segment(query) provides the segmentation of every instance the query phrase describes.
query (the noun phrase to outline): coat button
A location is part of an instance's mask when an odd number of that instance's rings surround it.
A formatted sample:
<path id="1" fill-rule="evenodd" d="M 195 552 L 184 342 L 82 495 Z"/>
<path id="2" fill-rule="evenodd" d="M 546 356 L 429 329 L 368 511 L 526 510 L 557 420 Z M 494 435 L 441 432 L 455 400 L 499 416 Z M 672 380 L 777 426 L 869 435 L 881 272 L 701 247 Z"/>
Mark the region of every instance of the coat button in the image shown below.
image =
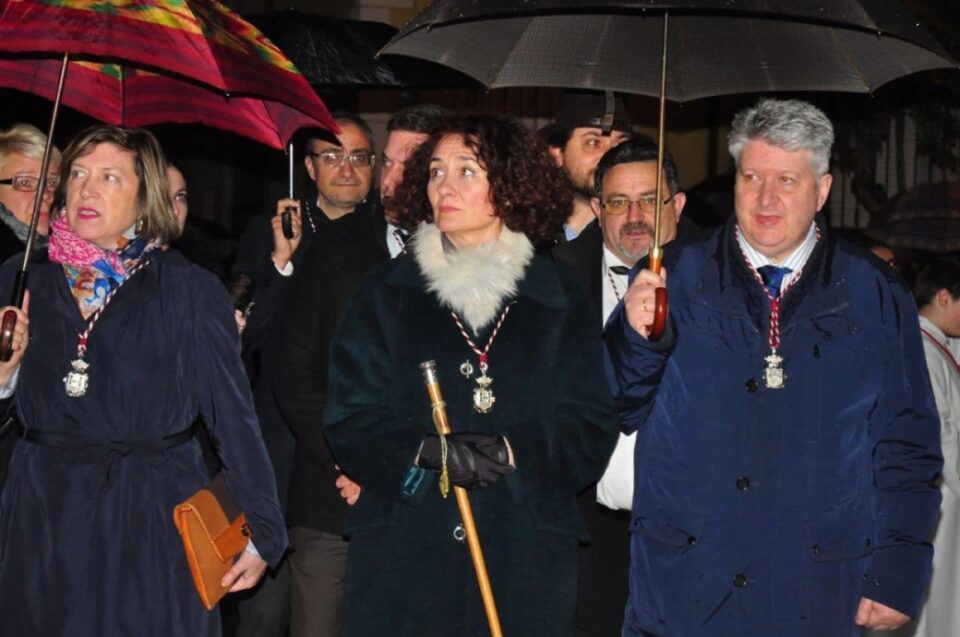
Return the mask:
<path id="1" fill-rule="evenodd" d="M 733 583 L 736 587 L 741 588 L 745 587 L 747 584 L 747 578 L 742 574 L 736 574 L 733 579 Z"/>
<path id="2" fill-rule="evenodd" d="M 750 393 L 756 393 L 759 388 L 759 382 L 755 379 L 749 379 L 745 384 L 746 390 Z"/>
<path id="3" fill-rule="evenodd" d="M 816 556 L 820 554 L 821 550 L 819 546 L 820 545 L 814 545 L 812 548 L 812 554 Z"/>
<path id="4" fill-rule="evenodd" d="M 695 546 L 697 542 L 697 538 L 692 535 L 687 537 L 687 544 L 690 546 Z"/>
<path id="5" fill-rule="evenodd" d="M 742 475 L 737 478 L 736 482 L 736 486 L 738 490 L 745 491 L 750 488 L 750 480 L 745 476 Z"/>

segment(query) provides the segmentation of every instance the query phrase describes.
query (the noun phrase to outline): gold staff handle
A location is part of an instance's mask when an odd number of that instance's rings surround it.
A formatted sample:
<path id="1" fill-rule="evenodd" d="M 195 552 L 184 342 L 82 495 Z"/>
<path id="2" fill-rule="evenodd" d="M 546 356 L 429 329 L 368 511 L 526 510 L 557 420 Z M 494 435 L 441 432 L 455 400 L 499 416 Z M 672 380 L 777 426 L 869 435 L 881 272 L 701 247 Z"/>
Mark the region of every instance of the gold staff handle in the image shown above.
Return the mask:
<path id="1" fill-rule="evenodd" d="M 467 490 L 455 485 L 454 490 L 471 557 L 474 567 L 490 631 L 492 637 L 503 637 L 494 597 L 479 538 Z M 445 409 L 445 405 L 436 373 L 435 362 L 431 360 L 421 363 L 420 366 L 431 402 L 433 418 L 438 434 L 443 435 L 452 433 Z"/>

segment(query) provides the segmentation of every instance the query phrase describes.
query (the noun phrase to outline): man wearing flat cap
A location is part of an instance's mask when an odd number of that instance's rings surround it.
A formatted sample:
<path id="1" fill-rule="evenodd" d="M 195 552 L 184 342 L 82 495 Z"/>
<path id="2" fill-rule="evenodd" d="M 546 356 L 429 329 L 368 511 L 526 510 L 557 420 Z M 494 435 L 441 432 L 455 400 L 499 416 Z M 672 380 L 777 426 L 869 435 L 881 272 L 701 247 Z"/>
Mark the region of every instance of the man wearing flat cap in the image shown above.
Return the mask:
<path id="1" fill-rule="evenodd" d="M 555 121 L 539 130 L 539 135 L 545 140 L 555 161 L 568 175 L 574 188 L 575 196 L 573 209 L 564 226 L 564 237 L 557 237 L 561 241 L 569 241 L 576 237 L 595 217 L 590 201 L 594 194 L 594 175 L 597 165 L 607 150 L 629 138 L 634 133 L 624 101 L 612 93 L 567 93 L 562 98 Z"/>

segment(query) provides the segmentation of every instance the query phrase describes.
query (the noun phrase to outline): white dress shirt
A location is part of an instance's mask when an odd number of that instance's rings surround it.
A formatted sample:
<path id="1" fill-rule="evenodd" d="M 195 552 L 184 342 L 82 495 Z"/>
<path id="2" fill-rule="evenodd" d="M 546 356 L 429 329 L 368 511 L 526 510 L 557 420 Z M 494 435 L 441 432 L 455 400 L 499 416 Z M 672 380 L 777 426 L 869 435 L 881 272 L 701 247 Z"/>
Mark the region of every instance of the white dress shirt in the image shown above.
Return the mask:
<path id="1" fill-rule="evenodd" d="M 617 443 L 603 475 L 597 485 L 597 502 L 611 509 L 631 510 L 634 485 L 634 462 L 635 432 L 628 435 L 620 433 Z M 609 266 L 625 265 L 604 244 L 603 248 L 602 271 L 600 272 L 603 295 L 601 320 L 604 325 L 628 288 L 628 275 L 619 275 L 609 271 Z"/>

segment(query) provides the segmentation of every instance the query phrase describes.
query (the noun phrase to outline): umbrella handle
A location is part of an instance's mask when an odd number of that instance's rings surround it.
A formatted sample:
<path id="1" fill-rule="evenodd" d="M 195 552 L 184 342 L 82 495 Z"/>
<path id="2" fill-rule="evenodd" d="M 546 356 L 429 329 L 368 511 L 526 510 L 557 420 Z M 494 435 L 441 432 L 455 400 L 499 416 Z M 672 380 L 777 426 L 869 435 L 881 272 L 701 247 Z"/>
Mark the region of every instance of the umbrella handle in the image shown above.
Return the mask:
<path id="1" fill-rule="evenodd" d="M 11 359 L 13 352 L 13 336 L 17 322 L 17 313 L 13 310 L 7 310 L 3 315 L 2 322 L 0 322 L 0 361 L 6 362 Z M 14 284 L 14 289 L 11 301 L 11 304 L 22 308 L 27 282 L 28 272 L 23 269 L 17 272 Z"/>
<path id="2" fill-rule="evenodd" d="M 660 340 L 665 330 L 669 309 L 668 294 L 666 288 L 657 288 L 655 291 L 655 297 L 654 318 L 649 331 L 648 340 L 655 342 Z"/>
<path id="3" fill-rule="evenodd" d="M 296 212 L 296 208 L 288 205 L 281 214 L 281 223 L 283 236 L 287 239 L 293 239 L 294 233 L 292 222 L 292 215 Z"/>
<path id="4" fill-rule="evenodd" d="M 17 321 L 17 313 L 13 310 L 8 310 L 3 314 L 2 324 L 0 324 L 0 361 L 6 362 L 11 359 L 13 352 L 13 336 Z"/>
<path id="5" fill-rule="evenodd" d="M 660 340 L 665 330 L 669 309 L 667 289 L 663 287 L 655 289 L 654 321 L 651 323 L 648 336 L 648 340 L 655 342 Z M 661 246 L 656 246 L 650 250 L 648 268 L 651 272 L 659 274 L 661 270 L 663 253 Z"/>

